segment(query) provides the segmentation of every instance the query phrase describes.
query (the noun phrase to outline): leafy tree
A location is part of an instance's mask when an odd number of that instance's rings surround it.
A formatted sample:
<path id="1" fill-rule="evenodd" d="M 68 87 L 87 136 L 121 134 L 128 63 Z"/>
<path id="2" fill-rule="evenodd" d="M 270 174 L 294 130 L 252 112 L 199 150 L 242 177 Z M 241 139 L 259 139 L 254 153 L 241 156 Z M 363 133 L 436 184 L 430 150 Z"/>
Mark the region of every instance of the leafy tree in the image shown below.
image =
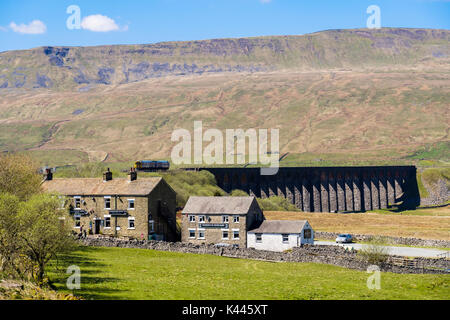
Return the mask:
<path id="1" fill-rule="evenodd" d="M 41 192 L 40 185 L 43 178 L 37 173 L 38 167 L 34 161 L 28 156 L 16 154 L 8 154 L 4 155 L 0 155 L 0 193 L 8 193 L 16 196 L 21 200 L 26 200 L 34 194 Z"/>
<path id="2" fill-rule="evenodd" d="M 0 270 L 7 275 L 13 277 L 22 277 L 24 274 L 23 270 L 24 264 L 21 263 L 20 246 L 19 242 L 17 240 L 19 232 L 19 226 L 17 217 L 20 204 L 18 197 L 10 194 L 0 194 L 0 260 L 1 258 Z"/>
<path id="3" fill-rule="evenodd" d="M 46 264 L 59 253 L 65 252 L 69 250 L 73 247 L 74 241 L 70 234 L 71 228 L 68 222 L 70 218 L 66 210 L 61 208 L 61 200 L 57 195 L 51 194 L 39 194 L 33 196 L 27 201 L 22 203 L 17 216 L 19 225 L 18 240 L 21 247 L 21 253 L 28 258 L 32 265 L 31 273 L 33 278 L 37 284 L 42 285 L 44 280 Z"/>

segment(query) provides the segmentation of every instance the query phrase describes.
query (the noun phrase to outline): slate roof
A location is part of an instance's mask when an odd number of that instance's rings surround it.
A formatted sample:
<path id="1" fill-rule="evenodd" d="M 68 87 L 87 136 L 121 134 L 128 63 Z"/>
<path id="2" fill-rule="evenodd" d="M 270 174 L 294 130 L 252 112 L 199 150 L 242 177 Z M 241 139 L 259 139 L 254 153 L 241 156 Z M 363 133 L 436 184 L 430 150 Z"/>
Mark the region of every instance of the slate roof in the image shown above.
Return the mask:
<path id="1" fill-rule="evenodd" d="M 250 196 L 246 197 L 223 197 L 219 196 L 215 197 L 190 196 L 182 212 L 184 214 L 247 214 L 249 211 L 253 201 L 256 201 L 255 198 Z"/>
<path id="2" fill-rule="evenodd" d="M 301 233 L 303 228 L 307 222 L 307 220 L 264 220 L 262 224 L 258 228 L 248 231 L 254 233 L 266 233 L 297 234 Z"/>
<path id="3" fill-rule="evenodd" d="M 93 195 L 99 195 L 103 196 L 112 195 L 129 195 L 144 196 L 150 194 L 162 179 L 161 177 L 152 177 L 148 178 L 141 178 L 131 182 L 124 178 L 115 178 L 109 181 L 104 182 L 102 178 L 81 178 L 59 179 L 54 179 L 49 181 L 45 181 L 42 186 L 45 191 L 52 192 L 57 192 L 66 195 L 74 196 Z"/>

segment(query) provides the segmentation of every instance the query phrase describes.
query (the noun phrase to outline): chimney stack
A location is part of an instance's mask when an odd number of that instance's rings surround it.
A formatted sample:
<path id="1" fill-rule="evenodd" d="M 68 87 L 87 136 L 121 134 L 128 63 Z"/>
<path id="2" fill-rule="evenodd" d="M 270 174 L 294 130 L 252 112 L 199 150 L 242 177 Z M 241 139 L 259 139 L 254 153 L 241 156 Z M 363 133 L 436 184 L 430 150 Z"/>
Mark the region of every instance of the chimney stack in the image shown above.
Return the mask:
<path id="1" fill-rule="evenodd" d="M 104 182 L 109 181 L 113 180 L 112 179 L 112 171 L 111 173 L 110 168 L 108 168 L 106 172 L 103 173 L 103 180 Z"/>
<path id="2" fill-rule="evenodd" d="M 51 168 L 46 168 L 45 170 L 44 177 L 44 181 L 51 181 L 53 178 L 53 174 Z"/>
<path id="3" fill-rule="evenodd" d="M 129 182 L 137 180 L 137 173 L 135 168 L 130 168 L 130 172 L 128 174 L 128 180 Z"/>

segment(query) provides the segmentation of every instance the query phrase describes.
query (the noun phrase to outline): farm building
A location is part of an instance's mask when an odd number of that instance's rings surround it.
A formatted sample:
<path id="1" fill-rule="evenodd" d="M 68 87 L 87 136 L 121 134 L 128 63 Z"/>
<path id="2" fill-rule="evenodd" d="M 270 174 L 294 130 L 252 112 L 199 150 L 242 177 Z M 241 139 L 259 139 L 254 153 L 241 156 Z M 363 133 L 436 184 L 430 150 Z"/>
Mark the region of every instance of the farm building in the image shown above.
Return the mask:
<path id="1" fill-rule="evenodd" d="M 155 177 L 138 179 L 137 172 L 133 169 L 128 173 L 128 178 L 117 178 L 113 179 L 112 174 L 109 170 L 103 174 L 103 179 L 95 178 L 53 179 L 51 172 L 47 171 L 43 187 L 45 191 L 58 193 L 64 195 L 72 217 L 73 217 L 74 231 L 78 233 L 82 230 L 90 234 L 98 234 L 139 239 L 151 239 L 173 241 L 177 241 L 176 214 L 176 192 L 160 177 Z"/>
<path id="2" fill-rule="evenodd" d="M 261 250 L 278 251 L 282 251 L 305 244 L 314 244 L 314 232 L 308 221 L 304 220 L 288 221 L 290 220 L 266 220 L 257 228 L 249 231 L 247 237 L 247 247 Z"/>
<path id="3" fill-rule="evenodd" d="M 245 248 L 247 244 L 247 231 L 257 227 L 261 224 L 264 219 L 262 211 L 254 197 L 199 197 L 195 196 L 189 198 L 182 212 L 182 241 L 198 244 L 206 243 L 236 245 Z"/>

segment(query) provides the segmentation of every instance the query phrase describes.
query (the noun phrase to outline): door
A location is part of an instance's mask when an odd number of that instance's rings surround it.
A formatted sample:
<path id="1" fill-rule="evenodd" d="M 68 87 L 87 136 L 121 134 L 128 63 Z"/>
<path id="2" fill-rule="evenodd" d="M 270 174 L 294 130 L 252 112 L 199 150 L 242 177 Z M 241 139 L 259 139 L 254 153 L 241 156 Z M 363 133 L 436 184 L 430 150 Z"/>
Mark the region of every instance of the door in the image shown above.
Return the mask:
<path id="1" fill-rule="evenodd" d="M 95 225 L 94 234 L 100 234 L 100 232 L 101 220 L 95 220 Z"/>

